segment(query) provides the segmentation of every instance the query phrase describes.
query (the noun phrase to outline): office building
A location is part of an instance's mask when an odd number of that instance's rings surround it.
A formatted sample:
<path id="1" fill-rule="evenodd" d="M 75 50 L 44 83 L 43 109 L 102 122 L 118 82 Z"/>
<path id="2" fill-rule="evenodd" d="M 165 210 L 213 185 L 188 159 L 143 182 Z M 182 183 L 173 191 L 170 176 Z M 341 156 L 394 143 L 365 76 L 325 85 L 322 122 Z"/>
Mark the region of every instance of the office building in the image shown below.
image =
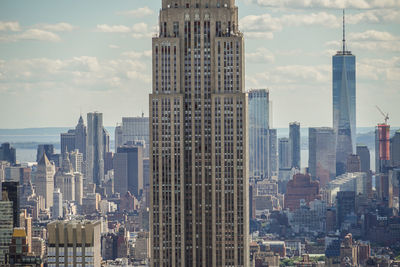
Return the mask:
<path id="1" fill-rule="evenodd" d="M 345 34 L 344 13 L 343 14 L 343 31 L 342 50 L 337 52 L 332 58 L 332 78 L 333 84 L 332 88 L 333 106 L 333 127 L 335 132 L 336 146 L 336 171 L 337 175 L 343 174 L 345 172 L 347 159 L 348 155 L 353 154 L 355 150 L 356 132 L 356 58 L 351 52 L 347 50 L 345 38 Z"/>
<path id="2" fill-rule="evenodd" d="M 360 159 L 361 169 L 362 172 L 369 172 L 371 168 L 370 167 L 370 152 L 367 146 L 365 145 L 360 144 L 358 145 L 357 146 L 357 155 L 358 155 Z"/>
<path id="3" fill-rule="evenodd" d="M 248 92 L 248 114 L 249 120 L 248 124 L 249 130 L 249 179 L 261 180 L 269 177 L 269 91 L 264 89 L 260 89 L 258 90 L 252 90 Z"/>
<path id="4" fill-rule="evenodd" d="M 279 171 L 278 146 L 277 129 L 269 129 L 269 177 L 276 176 L 278 176 Z"/>
<path id="5" fill-rule="evenodd" d="M 41 267 L 43 266 L 41 257 L 36 255 L 31 254 L 30 251 L 31 250 L 30 245 L 28 241 L 28 237 L 24 228 L 14 228 L 10 245 L 9 250 L 7 262 L 10 265 L 5 266 L 20 267 Z"/>
<path id="6" fill-rule="evenodd" d="M 62 218 L 63 216 L 63 196 L 59 188 L 55 188 L 54 192 L 53 193 L 53 201 L 52 214 L 52 218 L 55 219 Z"/>
<path id="7" fill-rule="evenodd" d="M 249 248 L 248 244 L 249 222 L 248 218 L 247 99 L 244 86 L 244 40 L 238 26 L 238 9 L 232 0 L 210 1 L 183 1 L 163 0 L 160 12 L 160 31 L 158 37 L 153 38 L 152 48 L 153 58 L 153 89 L 150 98 L 150 198 L 151 266 L 249 266 Z"/>
<path id="8" fill-rule="evenodd" d="M 319 180 L 321 187 L 325 186 L 330 180 L 336 178 L 336 167 L 335 138 L 335 134 L 334 129 L 326 127 L 321 127 L 317 128 L 309 128 L 309 171 L 313 179 Z"/>
<path id="9" fill-rule="evenodd" d="M 47 257 L 48 267 L 69 266 L 75 267 L 82 266 L 101 266 L 101 244 L 100 240 L 101 230 L 101 225 L 100 221 L 53 221 L 47 225 L 48 235 L 48 250 Z"/>
<path id="10" fill-rule="evenodd" d="M 335 179 L 331 181 L 326 185 L 325 190 L 325 194 L 326 200 L 330 205 L 335 203 L 338 192 L 343 191 L 351 191 L 356 193 L 357 196 L 361 194 L 365 196 L 370 196 L 372 189 L 372 178 L 369 173 L 361 172 L 356 172 L 354 173 L 346 173 L 339 176 Z"/>
<path id="11" fill-rule="evenodd" d="M 29 183 L 31 180 L 31 173 L 32 169 L 28 167 L 14 166 L 5 166 L 4 169 L 4 175 L 2 180 L 6 181 L 15 182 L 19 182 L 21 185 Z"/>
<path id="12" fill-rule="evenodd" d="M 72 165 L 73 171 L 75 172 L 84 173 L 83 170 L 84 166 L 83 161 L 83 154 L 78 151 L 80 150 L 76 149 L 75 150 L 69 153 L 69 159 Z"/>
<path id="13" fill-rule="evenodd" d="M 149 118 L 147 117 L 141 116 L 143 117 L 123 117 L 122 120 L 122 144 L 119 145 L 123 145 L 128 142 L 132 142 L 137 141 L 144 140 L 146 144 L 149 144 Z"/>
<path id="14" fill-rule="evenodd" d="M 20 214 L 19 217 L 20 225 L 18 225 L 22 228 L 24 228 L 26 235 L 26 239 L 28 246 L 28 252 L 31 252 L 32 242 L 32 217 L 28 214 L 26 209 L 22 209 Z"/>
<path id="15" fill-rule="evenodd" d="M 87 136 L 86 159 L 87 170 L 86 173 L 86 179 L 88 183 L 93 183 L 99 186 L 104 178 L 104 145 L 106 137 L 105 137 L 103 129 L 103 117 L 102 113 L 95 112 L 87 114 Z"/>
<path id="16" fill-rule="evenodd" d="M 390 144 L 391 148 L 390 147 L 391 159 L 391 166 L 397 168 L 395 167 L 400 167 L 400 130 L 397 130 L 394 135 L 390 140 Z"/>
<path id="17" fill-rule="evenodd" d="M 6 161 L 10 163 L 11 165 L 15 165 L 16 163 L 16 149 L 12 147 L 9 143 L 2 143 L 0 147 L 0 161 Z"/>
<path id="18" fill-rule="evenodd" d="M 289 124 L 289 143 L 291 155 L 291 167 L 300 170 L 301 166 L 301 148 L 300 127 L 300 123 L 298 122 L 293 122 Z"/>
<path id="19" fill-rule="evenodd" d="M 114 139 L 115 144 L 114 146 L 115 152 L 119 146 L 123 145 L 122 137 L 123 135 L 122 125 L 118 124 L 117 124 L 116 128 L 115 126 Z"/>
<path id="20" fill-rule="evenodd" d="M 10 246 L 13 230 L 13 201 L 1 200 L 0 203 L 0 215 L 1 213 L 0 220 L 0 265 L 5 264 L 6 260 L 6 255 L 8 254 L 9 250 L 9 244 Z M 4 196 L 4 192 L 3 190 L 3 194 Z"/>
<path id="21" fill-rule="evenodd" d="M 70 130 L 66 133 L 61 133 L 60 136 L 60 140 L 61 154 L 63 154 L 66 152 L 71 152 L 75 150 L 75 130 Z"/>
<path id="22" fill-rule="evenodd" d="M 381 124 L 378 124 L 375 130 L 375 172 L 378 173 L 385 173 L 390 165 L 390 125 L 389 125 L 385 123 Z"/>
<path id="23" fill-rule="evenodd" d="M 121 146 L 117 148 L 117 153 L 115 154 L 113 163 L 114 167 L 114 189 L 116 193 L 120 193 L 121 197 L 123 195 L 128 191 L 132 194 L 138 199 L 143 189 L 143 152 L 142 147 L 138 146 Z"/>
<path id="24" fill-rule="evenodd" d="M 75 128 L 75 149 L 78 149 L 79 152 L 82 153 L 83 159 L 84 162 L 86 159 L 86 145 L 87 133 L 87 129 L 84 123 L 82 116 L 81 115 Z"/>
<path id="25" fill-rule="evenodd" d="M 54 154 L 55 154 L 54 145 L 52 144 L 39 144 L 37 150 L 36 162 L 38 162 L 42 159 L 43 155 L 44 152 L 49 160 L 50 159 L 51 159 Z"/>
<path id="26" fill-rule="evenodd" d="M 336 199 L 336 203 L 337 213 L 336 211 L 337 217 L 337 224 L 340 229 L 341 224 L 345 221 L 345 220 L 347 216 L 353 213 L 355 213 L 355 200 L 356 192 L 352 191 L 339 191 L 337 194 Z"/>
<path id="27" fill-rule="evenodd" d="M 279 169 L 282 170 L 280 169 L 284 170 L 291 169 L 291 153 L 289 139 L 287 138 L 279 138 Z"/>
<path id="28" fill-rule="evenodd" d="M 361 161 L 359 156 L 355 154 L 352 154 L 348 156 L 346 167 L 346 172 L 351 172 L 349 173 L 356 172 L 360 172 L 361 170 Z"/>
<path id="29" fill-rule="evenodd" d="M 284 203 L 284 207 L 289 209 L 293 211 L 299 208 L 301 201 L 305 201 L 307 205 L 312 201 L 316 199 L 320 199 L 321 197 L 319 193 L 319 183 L 311 180 L 311 176 L 307 174 L 303 174 L 299 173 L 299 174 L 294 175 L 292 179 L 287 183 L 285 198 Z"/>
<path id="30" fill-rule="evenodd" d="M 11 201 L 13 204 L 13 226 L 15 227 L 19 227 L 20 223 L 20 189 L 19 182 L 11 182 L 7 181 L 9 182 L 3 182 L 1 183 L 2 191 L 2 200 L 7 201 Z"/>
<path id="31" fill-rule="evenodd" d="M 50 209 L 53 204 L 53 200 L 54 182 L 55 168 L 54 164 L 49 161 L 46 154 L 44 152 L 41 159 L 38 163 L 37 168 L 35 180 L 36 190 L 36 194 L 43 197 L 45 202 L 45 208 Z"/>

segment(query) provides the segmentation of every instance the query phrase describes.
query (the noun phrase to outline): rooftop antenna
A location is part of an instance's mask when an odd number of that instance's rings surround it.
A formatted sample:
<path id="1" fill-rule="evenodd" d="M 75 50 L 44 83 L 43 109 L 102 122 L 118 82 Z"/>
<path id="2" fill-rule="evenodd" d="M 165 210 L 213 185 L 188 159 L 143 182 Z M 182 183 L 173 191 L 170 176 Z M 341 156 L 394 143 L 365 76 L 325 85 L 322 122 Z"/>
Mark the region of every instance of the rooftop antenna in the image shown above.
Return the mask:
<path id="1" fill-rule="evenodd" d="M 345 45 L 345 9 L 343 9 L 343 41 L 342 39 L 343 45 L 343 53 L 344 55 L 346 50 Z"/>

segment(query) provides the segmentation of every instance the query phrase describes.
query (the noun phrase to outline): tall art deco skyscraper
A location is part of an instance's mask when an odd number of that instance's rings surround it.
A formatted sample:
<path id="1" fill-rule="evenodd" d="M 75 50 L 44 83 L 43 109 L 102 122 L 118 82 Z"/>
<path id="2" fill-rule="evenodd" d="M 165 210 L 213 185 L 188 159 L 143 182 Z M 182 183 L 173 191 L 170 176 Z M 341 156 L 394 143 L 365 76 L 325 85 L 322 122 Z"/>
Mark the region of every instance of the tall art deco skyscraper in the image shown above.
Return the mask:
<path id="1" fill-rule="evenodd" d="M 247 100 L 244 88 L 244 47 L 243 36 L 238 29 L 238 9 L 233 0 L 163 0 L 159 18 L 160 28 L 159 36 L 154 38 L 152 47 L 153 59 L 153 90 L 150 96 L 150 165 L 151 210 L 150 214 L 151 246 L 151 266 L 249 266 L 248 231 L 248 201 L 246 121 Z"/>
<path id="2" fill-rule="evenodd" d="M 346 168 L 347 157 L 355 152 L 356 138 L 356 72 L 355 57 L 351 52 L 346 49 L 345 35 L 344 10 L 343 13 L 343 30 L 342 51 L 338 51 L 332 60 L 333 66 L 333 122 L 336 138 L 336 175 L 340 175 L 344 173 Z"/>

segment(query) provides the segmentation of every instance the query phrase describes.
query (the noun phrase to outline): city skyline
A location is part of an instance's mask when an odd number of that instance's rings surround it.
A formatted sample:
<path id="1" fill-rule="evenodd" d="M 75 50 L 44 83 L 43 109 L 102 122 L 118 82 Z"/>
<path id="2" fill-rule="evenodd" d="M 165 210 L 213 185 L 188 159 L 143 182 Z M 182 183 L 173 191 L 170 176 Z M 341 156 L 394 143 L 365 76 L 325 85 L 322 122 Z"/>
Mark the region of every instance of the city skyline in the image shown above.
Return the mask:
<path id="1" fill-rule="evenodd" d="M 124 116 L 140 116 L 143 111 L 148 117 L 148 95 L 151 89 L 151 37 L 156 32 L 157 10 L 160 1 L 120 1 L 117 5 L 101 1 L 84 3 L 83 6 L 91 6 L 94 15 L 86 13 L 84 7 L 77 11 L 65 3 L 52 3 L 48 1 L 22 4 L 3 0 L 0 12 L 0 90 L 5 103 L 0 109 L 5 115 L 14 109 L 14 117 L 0 119 L 1 128 L 22 128 L 75 125 L 78 115 L 97 110 L 104 113 L 104 125 L 114 125 Z M 246 91 L 255 88 L 269 88 L 272 102 L 273 126 L 277 128 L 286 127 L 290 121 L 300 121 L 303 127 L 332 126 L 331 93 L 331 58 L 341 47 L 341 8 L 346 7 L 348 47 L 357 57 L 357 127 L 372 126 L 383 120 L 374 105 L 378 105 L 389 114 L 396 114 L 396 103 L 400 102 L 399 79 L 400 75 L 399 60 L 399 4 L 391 1 L 380 1 L 379 7 L 372 1 L 363 1 L 350 4 L 346 2 L 334 2 L 325 7 L 322 1 L 314 1 L 312 6 L 287 0 L 282 7 L 275 1 L 238 1 L 240 28 L 246 39 Z M 32 109 L 31 101 L 40 101 L 45 98 L 54 100 L 44 102 Z M 392 125 L 400 125 L 400 119 L 394 117 L 388 122 Z M 60 13 L 60 11 L 75 11 L 74 16 L 69 12 Z M 48 11 L 47 16 L 42 16 L 43 10 Z M 315 109 L 319 110 L 319 116 L 315 116 Z M 299 102 L 303 108 L 297 109 Z"/>

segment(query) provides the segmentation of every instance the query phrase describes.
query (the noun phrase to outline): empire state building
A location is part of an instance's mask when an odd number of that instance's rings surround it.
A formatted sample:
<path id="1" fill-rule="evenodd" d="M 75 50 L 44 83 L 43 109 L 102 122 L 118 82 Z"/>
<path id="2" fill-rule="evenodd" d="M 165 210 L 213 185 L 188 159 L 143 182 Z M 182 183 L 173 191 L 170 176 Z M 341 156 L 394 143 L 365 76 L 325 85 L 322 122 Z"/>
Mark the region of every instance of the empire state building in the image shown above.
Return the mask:
<path id="1" fill-rule="evenodd" d="M 150 96 L 150 198 L 151 266 L 249 266 L 248 183 L 247 176 L 247 100 L 244 83 L 244 44 L 243 37 L 238 28 L 238 10 L 234 0 L 162 0 L 162 6 L 159 17 L 159 36 L 152 39 L 152 92 Z"/>

